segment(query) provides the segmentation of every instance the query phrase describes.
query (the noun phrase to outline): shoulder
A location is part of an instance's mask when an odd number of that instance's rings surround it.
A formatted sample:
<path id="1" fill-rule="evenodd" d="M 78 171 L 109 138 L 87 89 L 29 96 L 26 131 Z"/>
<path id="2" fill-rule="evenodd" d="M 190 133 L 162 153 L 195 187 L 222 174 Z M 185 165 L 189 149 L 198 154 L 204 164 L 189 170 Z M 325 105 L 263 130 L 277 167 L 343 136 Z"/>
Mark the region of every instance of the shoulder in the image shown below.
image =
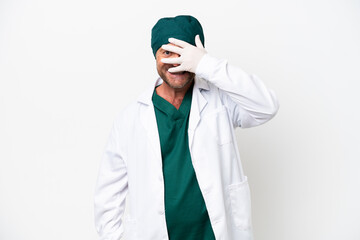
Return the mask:
<path id="1" fill-rule="evenodd" d="M 151 84 L 151 85 L 144 89 L 137 97 L 137 98 L 126 105 L 117 113 L 116 117 L 116 121 L 121 123 L 125 125 L 134 124 L 135 122 L 139 117 L 140 113 L 144 108 L 146 106 L 152 105 L 152 97 L 155 85 L 156 84 Z"/>
<path id="2" fill-rule="evenodd" d="M 125 124 L 130 121 L 131 122 L 136 116 L 138 111 L 136 110 L 138 109 L 140 104 L 139 103 L 138 101 L 134 100 L 125 106 L 116 113 L 115 119 L 115 123 L 120 124 Z"/>

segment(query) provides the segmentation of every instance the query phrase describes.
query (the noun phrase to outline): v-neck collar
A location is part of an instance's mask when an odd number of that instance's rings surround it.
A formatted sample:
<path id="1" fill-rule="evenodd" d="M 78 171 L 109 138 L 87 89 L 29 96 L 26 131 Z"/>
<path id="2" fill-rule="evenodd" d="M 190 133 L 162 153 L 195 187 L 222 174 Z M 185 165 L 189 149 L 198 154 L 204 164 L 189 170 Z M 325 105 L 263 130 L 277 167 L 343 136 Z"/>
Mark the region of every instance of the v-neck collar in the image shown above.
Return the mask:
<path id="1" fill-rule="evenodd" d="M 154 90 L 152 99 L 153 103 L 156 108 L 175 120 L 185 118 L 188 114 L 190 110 L 192 98 L 192 95 L 193 83 L 190 88 L 187 91 L 185 95 L 179 108 L 180 109 L 176 109 L 173 105 L 163 98 L 156 93 L 156 87 Z"/>

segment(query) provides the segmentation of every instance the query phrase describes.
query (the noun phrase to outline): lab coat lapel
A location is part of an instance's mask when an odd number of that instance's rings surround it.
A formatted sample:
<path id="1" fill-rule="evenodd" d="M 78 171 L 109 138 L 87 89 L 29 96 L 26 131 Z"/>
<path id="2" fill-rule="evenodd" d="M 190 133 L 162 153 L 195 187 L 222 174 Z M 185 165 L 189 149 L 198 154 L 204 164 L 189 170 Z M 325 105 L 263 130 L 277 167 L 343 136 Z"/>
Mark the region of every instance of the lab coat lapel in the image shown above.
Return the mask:
<path id="1" fill-rule="evenodd" d="M 152 104 L 145 107 L 144 112 L 141 116 L 141 120 L 144 127 L 147 133 L 147 135 L 148 139 L 157 158 L 161 158 L 161 149 L 157 123 L 154 108 Z"/>
<path id="2" fill-rule="evenodd" d="M 141 104 L 140 109 L 140 119 L 143 126 L 145 128 L 147 137 L 150 144 L 157 159 L 161 159 L 159 163 L 162 165 L 161 156 L 161 149 L 157 123 L 155 113 L 154 106 L 152 102 L 152 96 L 155 86 L 160 84 L 162 80 L 159 78 L 156 82 L 156 84 L 150 87 L 138 98 L 138 102 L 142 103 Z"/>
<path id="3" fill-rule="evenodd" d="M 194 84 L 192 100 L 190 115 L 189 120 L 188 134 L 189 144 L 190 150 L 191 148 L 195 131 L 201 117 L 201 113 L 207 104 L 207 100 L 206 99 L 202 94 L 202 90 L 209 90 L 209 87 L 206 81 L 197 77 L 195 77 L 195 84 Z"/>

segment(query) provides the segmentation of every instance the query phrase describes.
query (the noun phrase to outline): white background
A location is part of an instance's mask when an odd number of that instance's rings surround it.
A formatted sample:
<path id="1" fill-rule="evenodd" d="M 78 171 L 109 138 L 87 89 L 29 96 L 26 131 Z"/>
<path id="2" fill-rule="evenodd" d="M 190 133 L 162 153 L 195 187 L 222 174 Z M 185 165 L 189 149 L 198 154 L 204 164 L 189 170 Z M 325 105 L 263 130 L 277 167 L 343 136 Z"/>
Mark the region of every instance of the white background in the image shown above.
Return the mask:
<path id="1" fill-rule="evenodd" d="M 277 94 L 281 106 L 277 116 L 267 124 L 256 128 L 237 131 L 242 160 L 252 189 L 254 234 L 256 240 L 360 240 L 360 224 L 360 106 L 360 2 L 356 0 L 293 0 L 192 1 L 115 1 L 71 0 L 56 1 L 40 0 L 0 0 L 0 240 L 54 240 L 97 239 L 93 221 L 93 194 L 98 168 L 113 119 L 122 107 L 134 100 L 156 77 L 155 63 L 150 46 L 151 28 L 159 18 L 184 14 L 195 15 L 203 25 L 207 51 L 214 56 L 228 59 L 230 63 L 258 76 Z"/>

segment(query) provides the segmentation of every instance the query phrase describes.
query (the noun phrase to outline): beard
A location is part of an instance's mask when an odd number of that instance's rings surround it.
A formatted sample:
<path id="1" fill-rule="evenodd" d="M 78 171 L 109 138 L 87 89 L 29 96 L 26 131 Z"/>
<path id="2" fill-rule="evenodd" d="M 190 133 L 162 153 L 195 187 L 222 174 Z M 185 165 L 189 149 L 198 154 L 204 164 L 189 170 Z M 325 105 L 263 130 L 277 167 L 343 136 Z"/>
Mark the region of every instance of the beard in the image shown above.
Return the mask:
<path id="1" fill-rule="evenodd" d="M 172 81 L 168 78 L 164 72 L 159 72 L 159 74 L 163 81 L 169 86 L 174 89 L 180 89 L 186 86 L 192 82 L 194 78 L 195 74 L 190 72 L 182 72 L 176 74 L 179 74 L 189 75 L 185 78 L 187 79 L 180 84 L 177 84 L 173 81 Z M 175 74 L 177 73 L 173 73 Z"/>

